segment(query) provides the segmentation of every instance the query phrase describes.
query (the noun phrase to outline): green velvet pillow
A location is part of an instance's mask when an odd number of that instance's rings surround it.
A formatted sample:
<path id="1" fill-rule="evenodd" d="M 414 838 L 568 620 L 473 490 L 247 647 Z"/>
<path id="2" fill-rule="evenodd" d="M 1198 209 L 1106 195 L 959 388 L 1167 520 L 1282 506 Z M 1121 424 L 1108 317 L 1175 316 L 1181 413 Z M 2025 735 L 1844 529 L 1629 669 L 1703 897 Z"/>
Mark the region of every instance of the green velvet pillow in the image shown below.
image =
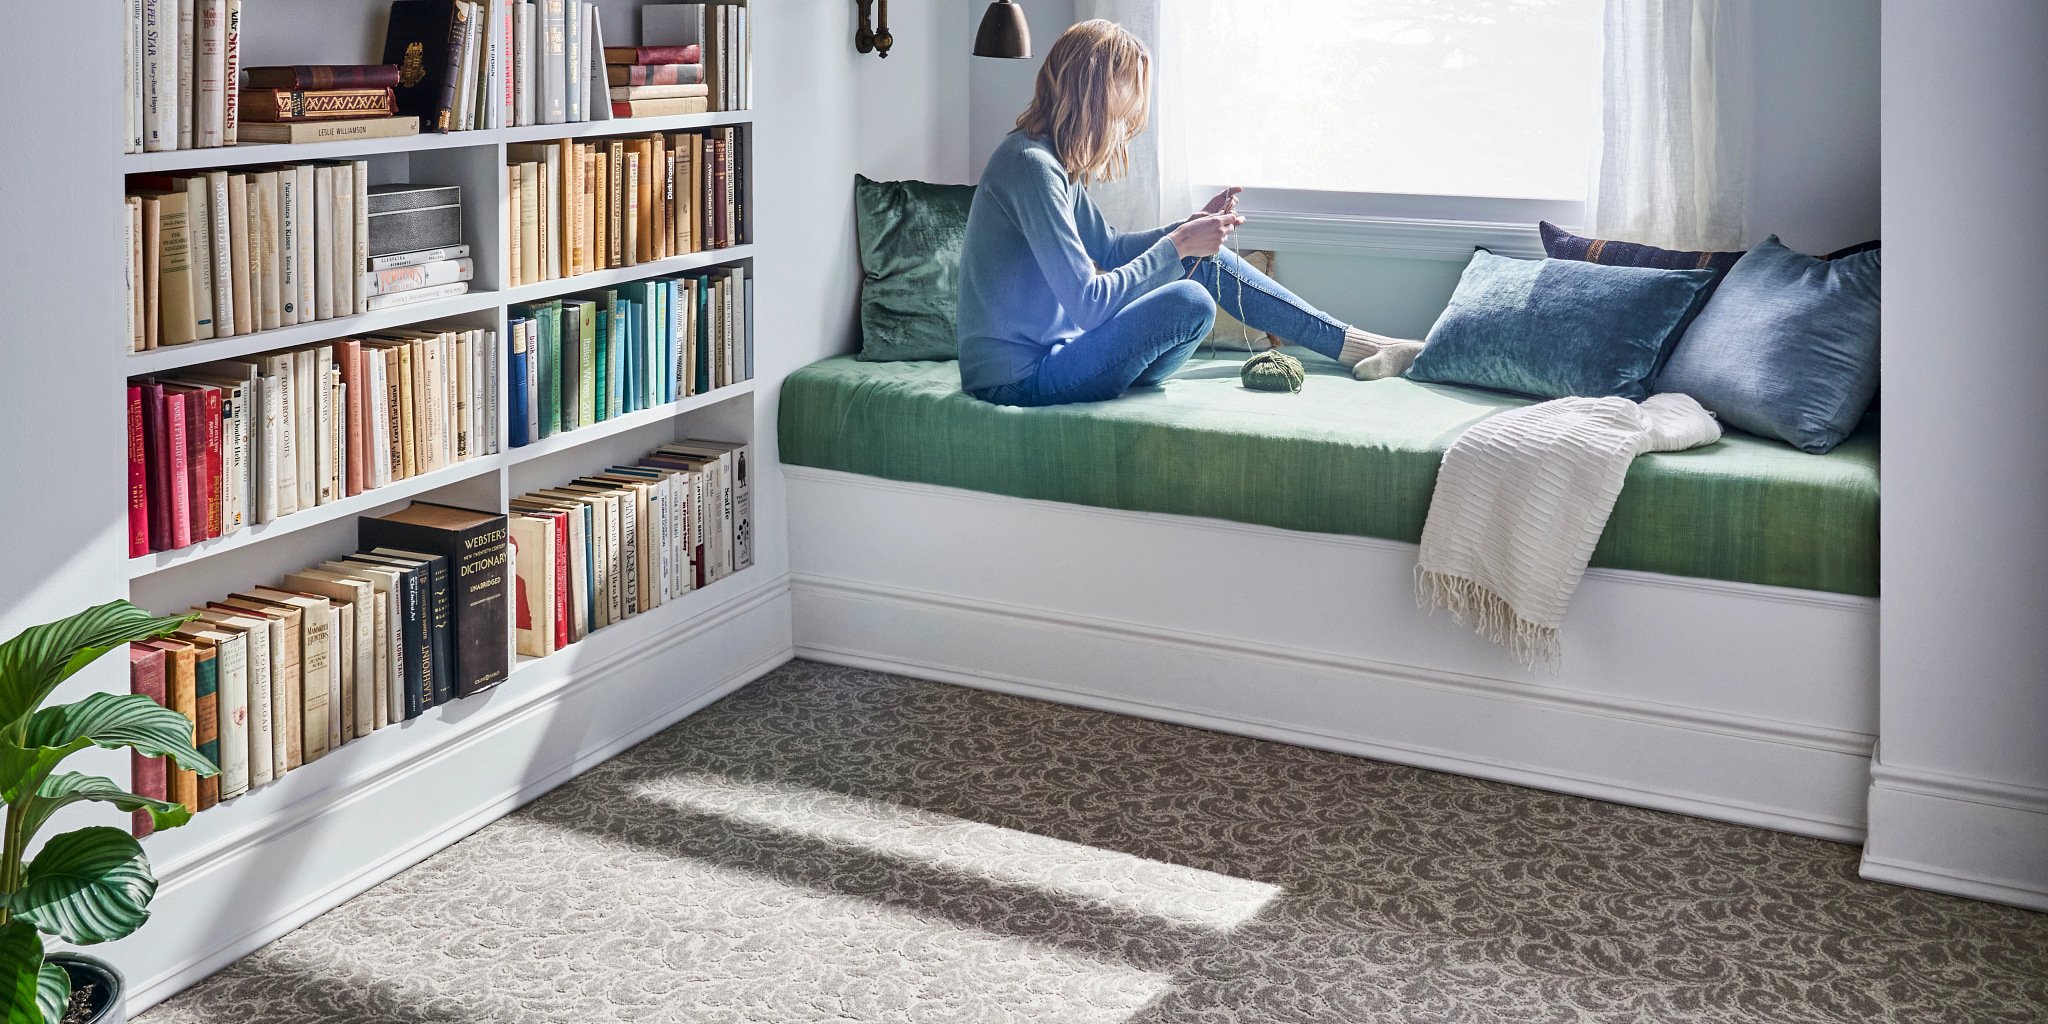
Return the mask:
<path id="1" fill-rule="evenodd" d="M 911 181 L 876 182 L 856 174 L 856 217 L 864 280 L 861 293 L 862 348 L 857 358 L 868 361 L 947 360 L 958 358 L 957 315 L 960 254 L 975 187 Z"/>

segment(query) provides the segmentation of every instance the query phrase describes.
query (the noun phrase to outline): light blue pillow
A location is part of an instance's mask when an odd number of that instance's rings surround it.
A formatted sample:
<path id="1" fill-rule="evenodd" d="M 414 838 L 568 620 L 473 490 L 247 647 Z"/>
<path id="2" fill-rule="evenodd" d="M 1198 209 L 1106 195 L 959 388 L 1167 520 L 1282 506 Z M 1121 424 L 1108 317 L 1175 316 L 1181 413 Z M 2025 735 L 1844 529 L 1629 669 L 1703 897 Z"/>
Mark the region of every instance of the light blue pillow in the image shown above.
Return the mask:
<path id="1" fill-rule="evenodd" d="M 1780 439 L 1810 453 L 1825 453 L 1853 431 L 1874 397 L 1879 383 L 1881 249 L 1861 252 L 1830 261 L 1788 250 L 1773 236 L 1743 256 L 1678 342 L 1656 383 L 1658 390 L 1690 394 L 1726 424 L 1754 434 Z"/>
<path id="2" fill-rule="evenodd" d="M 1643 399 L 1668 341 L 1716 275 L 1711 269 L 1675 270 L 1614 266 L 1560 259 L 1524 260 L 1504 258 L 1480 249 L 1467 266 L 1449 304 L 1426 338 L 1425 347 L 1406 375 L 1413 380 L 1480 387 L 1543 398 L 1577 396 Z"/>

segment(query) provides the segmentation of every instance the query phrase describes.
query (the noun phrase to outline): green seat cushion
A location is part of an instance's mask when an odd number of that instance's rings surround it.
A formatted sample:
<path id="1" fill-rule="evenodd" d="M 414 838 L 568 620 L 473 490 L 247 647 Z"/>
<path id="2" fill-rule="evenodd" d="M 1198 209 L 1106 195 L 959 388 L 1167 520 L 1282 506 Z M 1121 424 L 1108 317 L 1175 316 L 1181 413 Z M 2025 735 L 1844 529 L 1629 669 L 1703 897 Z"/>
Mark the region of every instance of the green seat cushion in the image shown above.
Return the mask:
<path id="1" fill-rule="evenodd" d="M 1239 384 L 1240 357 L 1194 360 L 1160 389 L 1140 389 L 1111 402 L 1024 409 L 991 405 L 961 393 L 954 362 L 865 363 L 843 356 L 813 364 L 786 378 L 780 400 L 780 454 L 785 463 L 1016 496 L 1120 509 L 1211 517 L 1288 529 L 1419 542 L 1442 455 L 1463 430 L 1495 411 L 1530 402 L 1509 396 L 1395 379 L 1360 383 L 1323 356 L 1292 348 L 1310 372 L 1299 394 L 1247 391 Z M 1878 428 L 1875 415 L 1828 455 L 1807 455 L 1780 442 L 1732 432 L 1716 445 L 1685 452 L 1649 454 L 1636 460 L 1591 564 L 1595 566 L 1870 596 L 1877 594 Z"/>

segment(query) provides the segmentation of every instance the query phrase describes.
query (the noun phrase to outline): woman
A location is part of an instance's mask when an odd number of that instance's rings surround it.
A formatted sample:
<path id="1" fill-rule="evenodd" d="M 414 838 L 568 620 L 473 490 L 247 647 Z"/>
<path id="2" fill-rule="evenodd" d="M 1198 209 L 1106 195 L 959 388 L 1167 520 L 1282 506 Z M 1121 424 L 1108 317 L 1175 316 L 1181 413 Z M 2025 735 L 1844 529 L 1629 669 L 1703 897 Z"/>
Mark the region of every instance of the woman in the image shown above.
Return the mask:
<path id="1" fill-rule="evenodd" d="M 963 391 L 1002 405 L 1033 406 L 1112 399 L 1133 386 L 1156 386 L 1178 369 L 1212 328 L 1219 294 L 1246 324 L 1337 359 L 1361 379 L 1398 375 L 1413 361 L 1421 343 L 1385 338 L 1349 327 L 1310 306 L 1222 246 L 1243 219 L 1235 211 L 1238 188 L 1227 189 L 1183 222 L 1148 231 L 1121 233 L 1108 226 L 1083 187 L 1127 172 L 1127 143 L 1143 129 L 1147 116 L 1150 58 L 1140 41 L 1112 21 L 1094 20 L 1072 26 L 1055 42 L 1037 76 L 1033 101 L 992 156 L 975 193 L 962 252 L 958 324 Z"/>

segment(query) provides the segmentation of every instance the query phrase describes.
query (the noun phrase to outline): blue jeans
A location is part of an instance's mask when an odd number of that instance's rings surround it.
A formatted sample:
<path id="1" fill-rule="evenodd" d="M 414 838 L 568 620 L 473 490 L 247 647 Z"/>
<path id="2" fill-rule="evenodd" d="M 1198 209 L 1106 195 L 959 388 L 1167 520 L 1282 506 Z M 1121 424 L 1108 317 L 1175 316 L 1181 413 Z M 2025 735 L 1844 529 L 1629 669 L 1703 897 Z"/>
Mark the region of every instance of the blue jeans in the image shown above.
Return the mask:
<path id="1" fill-rule="evenodd" d="M 1193 277 L 1163 285 L 1128 303 L 1103 324 L 1053 348 L 1041 360 L 1032 375 L 1020 381 L 974 392 L 976 397 L 1000 405 L 1037 406 L 1115 399 L 1131 387 L 1158 386 L 1177 371 L 1208 335 L 1219 307 L 1252 327 L 1337 359 L 1343 346 L 1345 325 L 1311 306 L 1225 248 L 1212 259 L 1182 261 L 1194 267 Z"/>

